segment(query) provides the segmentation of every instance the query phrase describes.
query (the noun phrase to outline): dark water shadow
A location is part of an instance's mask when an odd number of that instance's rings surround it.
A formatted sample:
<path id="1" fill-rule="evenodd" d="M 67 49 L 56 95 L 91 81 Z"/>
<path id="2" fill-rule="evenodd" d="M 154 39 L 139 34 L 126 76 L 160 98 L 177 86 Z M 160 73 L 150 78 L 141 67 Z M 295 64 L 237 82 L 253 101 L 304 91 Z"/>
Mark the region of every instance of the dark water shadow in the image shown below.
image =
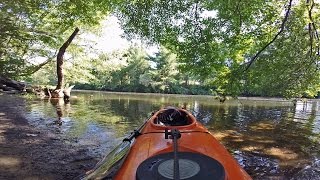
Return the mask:
<path id="1" fill-rule="evenodd" d="M 320 155 L 319 134 L 315 132 L 315 128 L 319 128 L 315 123 L 320 121 L 318 110 L 319 106 L 316 102 L 308 104 L 310 109 L 306 111 L 306 105 L 303 107 L 281 107 L 269 109 L 260 107 L 260 109 L 251 109 L 251 107 L 243 107 L 233 110 L 228 107 L 216 109 L 211 113 L 216 120 L 210 121 L 207 125 L 216 138 L 226 146 L 234 155 L 238 161 L 254 179 L 302 179 L 320 179 L 319 159 Z"/>

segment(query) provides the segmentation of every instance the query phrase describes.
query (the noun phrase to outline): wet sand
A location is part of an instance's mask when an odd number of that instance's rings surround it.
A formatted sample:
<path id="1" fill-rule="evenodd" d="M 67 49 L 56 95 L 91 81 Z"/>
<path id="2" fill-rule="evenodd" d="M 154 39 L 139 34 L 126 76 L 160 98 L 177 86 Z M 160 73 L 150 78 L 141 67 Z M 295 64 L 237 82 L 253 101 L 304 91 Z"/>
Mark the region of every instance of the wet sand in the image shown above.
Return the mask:
<path id="1" fill-rule="evenodd" d="M 4 94 L 0 92 L 0 179 L 67 179 L 77 179 L 87 171 L 93 167 L 98 160 L 97 158 L 88 156 L 88 151 L 86 147 L 78 146 L 74 146 L 70 143 L 66 143 L 63 139 L 49 129 L 32 127 L 25 117 L 25 99 L 15 95 Z"/>

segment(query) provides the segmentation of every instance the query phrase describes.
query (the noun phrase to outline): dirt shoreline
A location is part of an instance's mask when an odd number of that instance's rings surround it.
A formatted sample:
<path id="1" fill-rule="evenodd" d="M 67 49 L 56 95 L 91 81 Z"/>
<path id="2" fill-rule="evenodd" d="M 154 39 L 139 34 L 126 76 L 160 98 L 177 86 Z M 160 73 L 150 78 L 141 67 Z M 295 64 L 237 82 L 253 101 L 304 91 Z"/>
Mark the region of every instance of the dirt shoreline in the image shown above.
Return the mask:
<path id="1" fill-rule="evenodd" d="M 77 179 L 96 164 L 98 160 L 97 158 L 88 156 L 88 149 L 83 146 L 75 146 L 69 143 L 64 142 L 59 135 L 52 132 L 48 129 L 42 129 L 31 126 L 25 116 L 26 112 L 25 107 L 25 99 L 19 96 L 6 94 L 0 92 L 0 179 L 31 179 L 45 179 L 49 180 L 54 179 Z"/>

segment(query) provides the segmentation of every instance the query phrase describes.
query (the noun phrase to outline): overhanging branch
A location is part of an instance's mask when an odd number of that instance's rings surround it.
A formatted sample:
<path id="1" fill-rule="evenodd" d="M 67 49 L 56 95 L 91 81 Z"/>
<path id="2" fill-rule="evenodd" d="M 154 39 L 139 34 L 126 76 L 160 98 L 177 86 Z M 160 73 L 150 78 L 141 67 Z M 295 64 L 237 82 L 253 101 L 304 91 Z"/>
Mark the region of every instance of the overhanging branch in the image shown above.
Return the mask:
<path id="1" fill-rule="evenodd" d="M 54 60 L 54 59 L 56 55 L 56 52 L 53 56 L 48 58 L 47 60 L 40 64 L 35 66 L 36 67 L 30 67 L 29 71 L 28 69 L 27 72 L 21 74 L 18 76 L 27 76 L 36 72 L 42 68 L 44 66 L 53 60 Z"/>
<path id="2" fill-rule="evenodd" d="M 307 0 L 307 4 L 308 10 L 309 21 L 310 21 L 308 26 L 309 30 L 310 44 L 310 57 L 312 56 L 313 52 L 313 39 L 315 36 L 315 40 L 316 38 L 317 42 L 319 42 L 319 38 L 318 31 L 315 24 L 313 20 L 312 13 L 312 12 L 314 5 L 314 0 L 311 0 L 311 3 L 310 0 Z M 319 45 L 318 44 L 316 45 L 317 49 L 317 55 L 320 55 Z M 310 5 L 310 9 L 309 7 Z"/>
<path id="3" fill-rule="evenodd" d="M 247 64 L 248 64 L 245 69 L 244 71 L 247 71 L 253 63 L 265 49 L 273 43 L 284 30 L 285 26 L 286 21 L 287 22 L 290 12 L 292 5 L 292 1 L 294 0 L 290 0 L 288 4 L 287 10 L 284 18 L 280 27 L 280 30 L 278 32 L 270 42 L 268 43 L 253 56 Z"/>

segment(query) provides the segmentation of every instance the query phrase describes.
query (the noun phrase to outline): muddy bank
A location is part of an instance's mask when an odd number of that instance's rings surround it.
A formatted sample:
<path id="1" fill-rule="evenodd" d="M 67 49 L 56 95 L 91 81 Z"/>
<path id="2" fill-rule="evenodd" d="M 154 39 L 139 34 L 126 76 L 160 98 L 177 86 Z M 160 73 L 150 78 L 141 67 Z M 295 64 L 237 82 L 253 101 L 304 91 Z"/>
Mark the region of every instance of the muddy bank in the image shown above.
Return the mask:
<path id="1" fill-rule="evenodd" d="M 0 179 L 75 179 L 93 167 L 99 158 L 88 155 L 88 150 L 86 146 L 75 146 L 71 143 L 66 143 L 60 136 L 49 129 L 32 127 L 28 122 L 25 116 L 25 99 L 18 96 L 5 94 L 0 93 Z"/>

